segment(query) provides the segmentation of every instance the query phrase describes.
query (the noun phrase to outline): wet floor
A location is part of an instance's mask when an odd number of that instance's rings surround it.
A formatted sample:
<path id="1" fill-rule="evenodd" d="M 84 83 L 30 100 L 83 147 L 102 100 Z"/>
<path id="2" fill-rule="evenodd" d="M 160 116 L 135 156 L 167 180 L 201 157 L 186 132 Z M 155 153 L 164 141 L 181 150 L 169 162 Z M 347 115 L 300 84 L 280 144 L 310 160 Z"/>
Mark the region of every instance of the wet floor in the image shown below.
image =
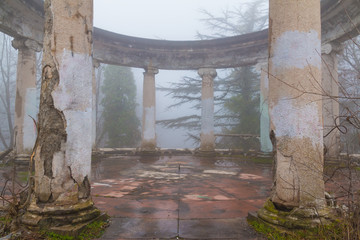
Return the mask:
<path id="1" fill-rule="evenodd" d="M 261 239 L 247 224 L 245 219 L 249 211 L 255 211 L 261 207 L 269 193 L 271 185 L 271 163 L 254 163 L 248 159 L 234 158 L 201 158 L 189 156 L 136 157 L 110 156 L 93 163 L 92 168 L 92 193 L 94 202 L 99 209 L 106 212 L 112 217 L 111 224 L 101 239 L 174 239 L 178 238 L 193 239 Z"/>

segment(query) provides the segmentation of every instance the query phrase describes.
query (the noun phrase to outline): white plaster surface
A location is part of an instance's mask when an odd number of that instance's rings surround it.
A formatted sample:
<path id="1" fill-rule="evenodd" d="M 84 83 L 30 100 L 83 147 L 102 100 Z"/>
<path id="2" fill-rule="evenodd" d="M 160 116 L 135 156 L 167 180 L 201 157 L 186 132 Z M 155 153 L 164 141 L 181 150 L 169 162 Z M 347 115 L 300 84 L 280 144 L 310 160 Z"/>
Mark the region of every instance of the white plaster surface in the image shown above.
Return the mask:
<path id="1" fill-rule="evenodd" d="M 155 139 L 155 107 L 153 106 L 151 107 L 147 107 L 144 109 L 145 113 L 145 119 L 143 134 L 143 138 L 146 140 L 151 140 Z"/>
<path id="2" fill-rule="evenodd" d="M 92 141 L 92 147 L 94 148 L 96 144 L 96 113 L 95 108 L 96 110 L 95 105 L 97 103 L 93 103 L 96 101 L 94 100 L 93 101 L 92 112 L 92 135 L 91 133 Z M 95 99 L 95 97 L 97 96 L 93 95 L 93 100 L 94 98 Z"/>
<path id="3" fill-rule="evenodd" d="M 92 131 L 92 57 L 86 54 L 72 53 L 64 49 L 61 59 L 58 59 L 60 80 L 58 85 L 52 94 L 54 101 L 54 106 L 64 114 L 66 122 L 66 127 L 67 139 L 65 149 L 65 153 L 66 165 L 71 167 L 72 176 L 80 185 L 86 176 L 90 177 L 90 173 L 91 149 L 92 139 L 91 135 Z"/>
<path id="4" fill-rule="evenodd" d="M 307 138 L 311 139 L 313 145 L 318 144 L 322 145 L 323 141 L 322 130 L 322 124 L 319 118 L 318 107 L 316 103 L 312 102 L 307 104 L 301 108 L 297 107 L 292 103 L 293 99 L 280 99 L 276 105 L 270 109 L 270 113 L 272 118 L 272 122 L 275 129 L 275 133 L 277 137 L 285 137 L 285 136 L 293 138 Z"/>
<path id="5" fill-rule="evenodd" d="M 36 127 L 31 117 L 35 119 L 36 121 L 38 110 L 36 96 L 36 88 L 28 88 L 27 90 L 26 88 L 25 105 L 24 125 L 23 128 L 23 146 L 25 150 L 32 150 L 34 146 L 36 139 L 37 134 L 36 129 Z"/>
<path id="6" fill-rule="evenodd" d="M 273 149 L 271 141 L 269 137 L 270 129 L 270 124 L 269 111 L 268 102 L 266 98 L 265 100 L 262 93 L 260 93 L 260 139 L 261 151 L 264 152 L 272 152 Z"/>
<path id="7" fill-rule="evenodd" d="M 263 83 L 262 82 L 264 90 L 268 91 L 269 87 L 269 82 L 268 73 L 266 73 L 264 74 Z M 269 93 L 266 93 L 266 97 L 268 94 Z"/>
<path id="8" fill-rule="evenodd" d="M 214 129 L 214 105 L 213 98 L 209 98 L 207 99 L 203 99 L 202 101 L 201 120 L 201 130 L 202 134 L 209 134 L 213 133 Z"/>
<path id="9" fill-rule="evenodd" d="M 277 38 L 275 43 L 272 61 L 274 68 L 291 68 L 295 67 L 301 69 L 305 68 L 306 66 L 311 65 L 321 69 L 321 45 L 320 36 L 317 31 L 313 30 L 308 31 L 310 32 L 289 31 L 285 32 L 278 38 Z"/>

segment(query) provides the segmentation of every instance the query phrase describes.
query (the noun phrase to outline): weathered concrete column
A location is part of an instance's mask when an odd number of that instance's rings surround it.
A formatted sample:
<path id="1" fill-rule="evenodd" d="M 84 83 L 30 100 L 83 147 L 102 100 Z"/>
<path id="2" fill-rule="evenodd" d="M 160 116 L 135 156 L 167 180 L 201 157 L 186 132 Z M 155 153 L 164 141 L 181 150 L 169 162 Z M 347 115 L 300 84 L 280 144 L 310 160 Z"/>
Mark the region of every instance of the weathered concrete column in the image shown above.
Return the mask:
<path id="1" fill-rule="evenodd" d="M 273 204 L 275 209 L 269 209 L 268 205 L 258 212 L 259 216 L 265 220 L 274 223 L 291 227 L 309 227 L 319 222 L 316 218 L 321 216 L 321 212 L 325 207 L 325 195 L 323 175 L 323 145 L 322 112 L 321 89 L 321 35 L 320 0 L 294 1 L 270 0 L 269 37 L 269 109 L 273 142 L 276 147 L 276 171 L 274 175 L 274 183 L 269 204 Z M 281 211 L 286 209 L 285 214 L 277 216 L 283 221 L 270 216 L 276 211 Z"/>
<path id="2" fill-rule="evenodd" d="M 152 67 L 148 67 L 144 72 L 143 95 L 143 105 L 142 128 L 142 138 L 141 147 L 142 151 L 154 151 L 156 147 L 156 113 L 155 109 L 156 105 L 155 100 L 156 91 L 155 86 L 155 76 L 158 72 L 158 69 Z"/>
<path id="3" fill-rule="evenodd" d="M 257 64 L 256 68 L 261 71 L 260 82 L 260 140 L 261 152 L 266 153 L 270 153 L 273 149 L 271 141 L 269 136 L 270 132 L 270 120 L 269 116 L 268 95 L 269 90 L 268 69 L 268 63 L 264 61 Z"/>
<path id="4" fill-rule="evenodd" d="M 14 48 L 18 49 L 18 58 L 17 71 L 16 88 L 15 111 L 15 129 L 14 134 L 16 155 L 17 160 L 29 160 L 29 156 L 33 149 L 37 135 L 36 128 L 32 119 L 31 118 L 37 119 L 38 108 L 36 101 L 36 51 L 41 51 L 41 46 L 37 43 L 28 39 L 15 39 L 11 42 Z"/>
<path id="5" fill-rule="evenodd" d="M 96 100 L 98 88 L 97 90 L 97 81 L 95 73 L 97 67 L 98 68 L 100 65 L 99 61 L 93 60 L 92 82 L 92 135 L 91 133 L 92 141 L 92 149 L 95 149 L 96 147 L 96 130 L 97 112 L 97 108 L 96 104 L 97 100 L 97 98 Z"/>
<path id="6" fill-rule="evenodd" d="M 322 87 L 324 92 L 323 103 L 323 112 L 324 136 L 324 146 L 326 154 L 325 155 L 326 157 L 335 158 L 339 157 L 340 151 L 340 131 L 334 127 L 339 125 L 339 103 L 337 98 L 339 95 L 338 70 L 338 62 L 337 55 L 341 48 L 338 44 L 327 44 L 322 47 Z"/>
<path id="7" fill-rule="evenodd" d="M 200 147 L 200 151 L 214 151 L 215 147 L 214 124 L 214 96 L 213 85 L 214 79 L 217 75 L 216 69 L 211 68 L 200 68 L 197 73 L 202 77 L 201 108 L 201 130 L 200 141 L 201 139 Z"/>
<path id="8" fill-rule="evenodd" d="M 36 149 L 35 164 L 34 189 L 31 193 L 30 204 L 21 221 L 29 226 L 49 228 L 56 230 L 70 231 L 89 221 L 99 215 L 99 211 L 93 207 L 90 192 L 92 109 L 92 56 L 93 0 L 66 0 L 62 1 L 50 0 L 45 0 L 45 30 L 43 48 L 43 64 L 39 116 L 40 131 Z"/>

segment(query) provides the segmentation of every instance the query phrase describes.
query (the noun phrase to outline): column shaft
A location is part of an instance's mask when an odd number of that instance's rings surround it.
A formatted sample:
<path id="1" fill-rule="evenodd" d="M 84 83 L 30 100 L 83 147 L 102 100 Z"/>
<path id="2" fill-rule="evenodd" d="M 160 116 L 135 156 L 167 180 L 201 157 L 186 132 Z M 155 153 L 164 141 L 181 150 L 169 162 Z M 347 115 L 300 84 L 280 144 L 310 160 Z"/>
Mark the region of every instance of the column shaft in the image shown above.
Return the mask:
<path id="1" fill-rule="evenodd" d="M 24 223 L 34 226 L 45 225 L 49 227 L 54 226 L 58 228 L 63 225 L 73 225 L 90 220 L 99 214 L 98 210 L 93 208 L 90 192 L 92 112 L 92 73 L 93 69 L 92 58 L 93 0 L 67 0 L 63 1 L 45 0 L 45 25 L 42 78 L 39 114 L 39 122 L 40 130 L 35 159 L 35 185 L 27 212 L 22 219 Z"/>
<path id="2" fill-rule="evenodd" d="M 269 89 L 268 70 L 268 64 L 266 63 L 260 63 L 261 72 L 260 81 L 260 138 L 261 152 L 268 153 L 272 152 L 273 148 L 272 144 L 269 137 L 270 129 L 270 120 L 269 115 L 268 96 Z"/>
<path id="3" fill-rule="evenodd" d="M 142 139 L 141 148 L 146 151 L 151 150 L 149 151 L 155 150 L 156 146 L 156 114 L 155 107 L 156 105 L 155 100 L 156 100 L 155 96 L 156 92 L 155 83 L 155 76 L 159 71 L 155 68 L 150 67 L 145 70 L 144 74 L 143 93 L 143 105 L 142 128 Z"/>
<path id="4" fill-rule="evenodd" d="M 338 65 L 336 52 L 332 51 L 328 54 L 322 54 L 322 86 L 324 91 L 323 104 L 323 116 L 324 132 L 324 136 L 327 135 L 324 139 L 324 146 L 326 150 L 326 156 L 333 158 L 337 158 L 340 153 L 340 132 L 335 126 L 339 124 L 339 118 L 337 118 L 339 115 L 339 103 L 336 97 L 339 96 L 338 73 Z"/>
<path id="5" fill-rule="evenodd" d="M 98 92 L 97 85 L 97 81 L 95 71 L 96 73 L 96 68 L 98 68 L 100 63 L 93 61 L 92 81 L 92 132 L 91 137 L 92 135 L 92 149 L 94 149 L 97 147 L 96 144 L 96 135 L 97 111 L 97 105 L 96 107 L 97 101 L 97 90 Z"/>
<path id="6" fill-rule="evenodd" d="M 37 119 L 37 113 L 38 111 L 36 101 L 36 55 L 35 50 L 30 48 L 25 45 L 25 41 L 19 40 L 13 40 L 13 46 L 18 49 L 18 58 L 17 71 L 16 88 L 15 111 L 15 147 L 16 153 L 19 157 L 24 154 L 29 155 L 32 151 L 36 137 L 36 128 L 32 119 L 31 118 Z"/>
<path id="7" fill-rule="evenodd" d="M 324 195 L 323 166 L 323 141 L 322 118 L 322 100 L 317 94 L 321 94 L 321 35 L 320 0 L 294 1 L 270 0 L 269 39 L 269 110 L 271 122 L 271 128 L 275 135 L 274 142 L 276 142 L 276 165 L 275 182 L 271 200 L 276 205 L 290 208 L 297 207 L 311 207 L 321 208 L 325 206 Z M 310 92 L 316 94 L 307 94 Z"/>
<path id="8" fill-rule="evenodd" d="M 201 108 L 201 130 L 200 141 L 201 139 L 200 148 L 201 151 L 214 151 L 215 147 L 214 124 L 214 94 L 213 85 L 214 79 L 217 74 L 215 69 L 209 68 L 200 68 L 198 74 L 202 77 Z"/>

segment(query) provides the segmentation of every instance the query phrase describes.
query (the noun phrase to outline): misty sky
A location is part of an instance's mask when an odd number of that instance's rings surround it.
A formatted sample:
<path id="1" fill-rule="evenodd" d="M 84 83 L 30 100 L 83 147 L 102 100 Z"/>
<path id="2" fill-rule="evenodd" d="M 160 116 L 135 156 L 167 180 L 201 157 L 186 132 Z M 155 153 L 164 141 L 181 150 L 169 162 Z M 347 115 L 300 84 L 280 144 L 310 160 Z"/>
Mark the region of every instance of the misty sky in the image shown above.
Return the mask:
<path id="1" fill-rule="evenodd" d="M 224 9 L 239 6 L 244 3 L 249 2 L 249 0 L 150 0 L 94 0 L 94 25 L 98 27 L 126 35 L 150 38 L 173 40 L 189 40 L 194 39 L 197 29 L 204 33 L 206 30 L 204 24 L 199 20 L 204 16 L 200 14 L 200 9 L 204 9 L 219 16 Z"/>
<path id="2" fill-rule="evenodd" d="M 196 32 L 207 33 L 206 25 L 199 20 L 204 17 L 200 12 L 201 8 L 218 16 L 226 9 L 230 9 L 235 6 L 238 7 L 251 0 L 145 0 L 94 0 L 94 26 L 125 35 L 148 38 L 172 40 L 195 40 Z M 182 130 L 165 129 L 157 125 L 157 137 L 158 147 L 167 148 L 177 148 L 181 147 L 194 148 L 193 142 L 185 142 L 186 138 L 186 131 Z M 186 105 L 179 108 L 167 109 L 171 99 L 165 92 L 156 91 L 156 114 L 157 120 L 177 117 L 191 113 L 201 113 L 190 109 L 191 105 Z M 160 70 L 156 77 L 156 85 L 167 86 L 170 82 L 179 82 L 183 76 L 197 76 L 196 71 L 170 71 Z M 137 87 L 137 100 L 139 104 L 138 112 L 141 112 L 143 75 L 144 69 L 133 69 Z"/>

